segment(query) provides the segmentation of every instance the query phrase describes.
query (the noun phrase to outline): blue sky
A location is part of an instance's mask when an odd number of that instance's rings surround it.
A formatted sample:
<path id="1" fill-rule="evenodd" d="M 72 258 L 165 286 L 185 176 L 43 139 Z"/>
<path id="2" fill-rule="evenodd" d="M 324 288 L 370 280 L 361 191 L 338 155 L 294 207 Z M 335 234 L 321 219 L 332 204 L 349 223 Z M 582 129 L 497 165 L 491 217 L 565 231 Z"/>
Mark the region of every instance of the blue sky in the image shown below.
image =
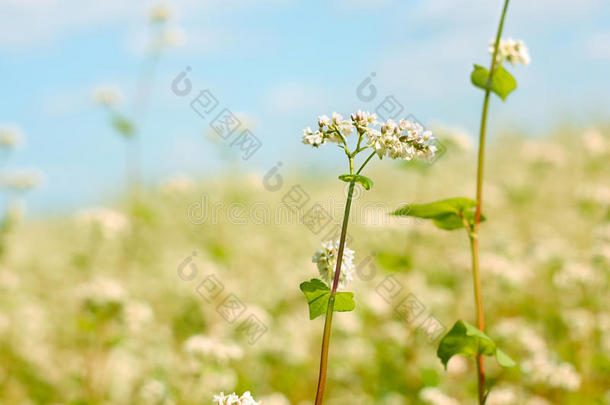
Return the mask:
<path id="1" fill-rule="evenodd" d="M 188 65 L 194 89 L 210 89 L 224 107 L 250 117 L 264 148 L 243 166 L 250 172 L 264 172 L 278 160 L 291 161 L 294 168 L 324 164 L 327 159 L 306 149 L 300 144 L 301 128 L 314 124 L 317 115 L 364 109 L 374 110 L 384 97 L 393 95 L 424 124 L 437 123 L 462 127 L 473 133 L 477 130 L 482 93 L 470 85 L 468 77 L 473 63 L 488 65 L 487 42 L 494 34 L 502 2 L 485 0 L 378 1 L 204 0 L 166 1 L 177 12 L 171 24 L 185 29 L 187 40 L 184 46 L 167 50 L 159 62 L 148 115 L 141 127 L 145 176 L 151 182 L 181 172 L 197 177 L 211 176 L 222 169 L 216 148 L 203 136 L 209 123 L 192 112 L 187 101 L 170 92 L 170 81 Z M 152 1 L 0 0 L 0 67 L 3 95 L 0 101 L 0 122 L 20 125 L 28 141 L 5 165 L 10 168 L 37 167 L 46 175 L 42 186 L 27 196 L 30 213 L 61 212 L 105 203 L 123 187 L 125 146 L 107 125 L 107 114 L 91 102 L 91 90 L 101 84 L 118 84 L 125 95 L 123 107 L 129 114 L 149 32 L 147 17 Z M 503 36 L 525 40 L 532 56 L 531 66 L 511 68 L 520 85 L 503 106 L 499 100 L 492 103 L 492 130 L 522 130 L 534 136 L 561 124 L 585 125 L 599 119 L 608 119 L 610 55 L 610 3 L 602 0 L 512 0 Z M 356 87 L 373 71 L 378 96 L 368 104 L 357 99 Z"/>

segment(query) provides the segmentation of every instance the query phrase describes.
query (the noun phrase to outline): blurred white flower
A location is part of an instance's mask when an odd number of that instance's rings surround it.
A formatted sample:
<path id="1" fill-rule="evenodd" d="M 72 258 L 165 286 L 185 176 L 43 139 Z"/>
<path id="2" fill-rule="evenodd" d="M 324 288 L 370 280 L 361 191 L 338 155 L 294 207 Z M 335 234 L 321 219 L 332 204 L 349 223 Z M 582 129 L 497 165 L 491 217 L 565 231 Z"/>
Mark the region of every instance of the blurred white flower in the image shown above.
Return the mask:
<path id="1" fill-rule="evenodd" d="M 419 392 L 419 397 L 422 401 L 431 405 L 460 405 L 460 403 L 455 399 L 448 396 L 441 391 L 435 387 L 426 387 Z"/>
<path id="2" fill-rule="evenodd" d="M 608 142 L 602 134 L 597 128 L 592 127 L 584 131 L 582 135 L 583 144 L 586 150 L 593 155 L 602 155 L 606 153 L 610 148 Z"/>
<path id="3" fill-rule="evenodd" d="M 152 321 L 154 317 L 154 313 L 151 307 L 147 304 L 143 302 L 135 301 L 128 301 L 124 309 L 124 314 L 125 320 L 130 331 L 137 333 L 143 330 L 144 326 Z"/>
<path id="4" fill-rule="evenodd" d="M 548 354 L 542 353 L 537 353 L 530 359 L 526 360 L 522 363 L 521 370 L 531 378 L 531 382 L 535 384 L 544 384 L 553 388 L 560 388 L 569 391 L 576 391 L 580 388 L 581 382 L 581 377 L 577 372 L 572 364 L 565 362 L 558 362 L 549 358 Z"/>
<path id="5" fill-rule="evenodd" d="M 291 405 L 290 401 L 283 394 L 279 393 L 273 393 L 273 394 L 260 398 L 260 403 L 264 405 Z"/>
<path id="6" fill-rule="evenodd" d="M 331 240 L 322 243 L 322 248 L 317 250 L 312 257 L 312 262 L 316 264 L 323 281 L 325 281 L 329 286 L 332 286 L 334 278 L 334 274 L 338 256 L 340 241 L 335 241 Z M 339 287 L 343 288 L 351 281 L 353 280 L 353 273 L 355 269 L 354 258 L 354 251 L 350 249 L 345 245 L 344 247 L 341 271 L 339 278 Z"/>
<path id="7" fill-rule="evenodd" d="M 164 4 L 158 4 L 153 6 L 150 10 L 149 15 L 150 21 L 153 22 L 158 23 L 167 21 L 174 13 L 172 9 L 168 5 Z"/>
<path id="8" fill-rule="evenodd" d="M 105 85 L 97 87 L 93 91 L 93 100 L 96 104 L 104 106 L 113 107 L 120 103 L 123 98 L 122 93 L 119 87 L 115 85 Z"/>
<path id="9" fill-rule="evenodd" d="M 20 170 L 3 174 L 0 178 L 0 187 L 6 189 L 22 192 L 28 191 L 38 186 L 43 181 L 43 173 L 36 169 L 31 169 L 27 170 Z"/>
<path id="10" fill-rule="evenodd" d="M 532 141 L 525 142 L 522 149 L 522 153 L 524 158 L 533 163 L 540 163 L 555 166 L 562 166 L 566 160 L 566 154 L 562 146 L 552 142 L 537 140 L 530 140 Z"/>
<path id="11" fill-rule="evenodd" d="M 459 127 L 439 125 L 435 125 L 433 128 L 437 138 L 441 139 L 443 143 L 447 142 L 452 146 L 459 151 L 466 152 L 473 150 L 474 142 L 473 137 L 466 129 Z"/>
<path id="12" fill-rule="evenodd" d="M 511 38 L 506 39 L 500 39 L 497 56 L 497 61 L 501 63 L 506 60 L 513 65 L 520 63 L 528 66 L 531 60 L 529 52 L 527 48 L 522 40 L 516 41 Z M 495 45 L 495 39 L 491 39 L 489 42 L 489 51 L 493 56 Z"/>
<path id="13" fill-rule="evenodd" d="M 180 27 L 169 27 L 164 29 L 161 35 L 160 41 L 162 46 L 169 47 L 179 47 L 184 46 L 187 40 L 187 36 L 185 30 Z"/>
<path id="14" fill-rule="evenodd" d="M 449 361 L 447 365 L 447 372 L 452 375 L 461 375 L 466 372 L 468 368 L 468 364 L 466 358 L 459 356 L 453 356 Z"/>
<path id="15" fill-rule="evenodd" d="M 256 401 L 251 395 L 249 391 L 246 391 L 240 398 L 234 393 L 227 395 L 221 392 L 220 394 L 214 396 L 213 401 L 215 405 L 258 405 L 261 403 Z"/>
<path id="16" fill-rule="evenodd" d="M 160 380 L 152 379 L 145 382 L 142 386 L 139 391 L 139 396 L 145 403 L 150 404 L 157 404 L 161 402 L 165 397 L 167 392 L 166 386 Z"/>
<path id="17" fill-rule="evenodd" d="M 516 405 L 519 403 L 517 395 L 514 388 L 508 387 L 507 386 L 503 387 L 494 387 L 489 393 L 485 405 Z"/>
<path id="18" fill-rule="evenodd" d="M 22 131 L 18 126 L 11 124 L 2 124 L 0 127 L 0 148 L 9 149 L 14 149 L 22 142 L 24 137 Z"/>
<path id="19" fill-rule="evenodd" d="M 243 351 L 240 346 L 233 343 L 224 343 L 219 341 L 219 340 L 201 335 L 193 335 L 186 340 L 183 345 L 184 351 L 194 358 L 200 359 L 213 358 L 221 362 L 224 362 L 235 359 L 240 359 L 243 355 Z"/>
<path id="20" fill-rule="evenodd" d="M 561 270 L 554 274 L 552 281 L 558 287 L 566 288 L 570 289 L 573 288 L 575 283 L 579 283 L 590 286 L 602 281 L 600 275 L 589 265 L 581 263 L 570 263 L 563 266 Z"/>
<path id="21" fill-rule="evenodd" d="M 118 281 L 106 278 L 98 278 L 81 285 L 76 290 L 76 295 L 81 301 L 98 306 L 103 306 L 109 304 L 123 304 L 127 296 L 126 292 Z"/>
<path id="22" fill-rule="evenodd" d="M 182 173 L 178 173 L 165 181 L 161 187 L 161 191 L 168 194 L 185 193 L 192 191 L 195 187 L 195 181 L 190 177 Z"/>
<path id="23" fill-rule="evenodd" d="M 101 231 L 103 236 L 108 238 L 114 236 L 129 227 L 129 221 L 127 217 L 120 212 L 107 208 L 94 208 L 96 209 L 91 209 L 80 212 L 76 217 L 77 222 L 89 226 L 95 227 Z"/>

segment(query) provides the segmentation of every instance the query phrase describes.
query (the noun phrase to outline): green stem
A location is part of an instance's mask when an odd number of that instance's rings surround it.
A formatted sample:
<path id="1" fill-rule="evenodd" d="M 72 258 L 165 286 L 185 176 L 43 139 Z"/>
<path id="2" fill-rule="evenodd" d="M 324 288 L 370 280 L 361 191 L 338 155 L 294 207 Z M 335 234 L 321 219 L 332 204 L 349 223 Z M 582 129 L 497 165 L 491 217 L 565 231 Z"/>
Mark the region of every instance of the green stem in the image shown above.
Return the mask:
<path id="1" fill-rule="evenodd" d="M 470 237 L 472 257 L 473 280 L 477 322 L 477 326 L 482 332 L 485 328 L 481 286 L 479 259 L 479 236 L 478 232 L 481 219 L 483 177 L 484 171 L 484 157 L 486 134 L 487 118 L 489 105 L 490 95 L 489 85 L 496 68 L 498 49 L 508 6 L 510 0 L 505 0 L 498 28 L 494 50 L 492 58 L 488 83 L 484 98 L 480 130 L 477 169 L 476 202 L 477 201 L 475 219 Z M 486 390 L 485 383 L 484 360 L 483 355 L 477 355 L 478 392 L 479 404 L 484 405 Z"/>
<path id="2" fill-rule="evenodd" d="M 362 170 L 363 170 L 365 166 L 371 159 L 376 153 L 374 150 L 367 158 L 360 167 L 356 173 L 356 174 L 360 174 Z"/>
<path id="3" fill-rule="evenodd" d="M 319 375 L 316 396 L 315 405 L 322 405 L 324 392 L 326 384 L 328 360 L 329 346 L 334 306 L 341 270 L 343 254 L 349 219 L 349 215 L 351 206 L 355 182 L 350 182 L 343 220 L 337 259 L 333 282 L 326 315 L 321 350 L 321 355 Z M 353 174 L 353 158 L 350 158 L 350 174 Z"/>

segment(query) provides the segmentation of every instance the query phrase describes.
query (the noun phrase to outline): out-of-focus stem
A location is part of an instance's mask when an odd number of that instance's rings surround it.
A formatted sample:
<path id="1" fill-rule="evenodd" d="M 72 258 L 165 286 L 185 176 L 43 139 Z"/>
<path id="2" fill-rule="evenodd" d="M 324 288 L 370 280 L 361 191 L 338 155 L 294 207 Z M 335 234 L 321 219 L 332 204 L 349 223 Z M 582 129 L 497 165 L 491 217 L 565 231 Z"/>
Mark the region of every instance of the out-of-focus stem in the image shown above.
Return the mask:
<path id="1" fill-rule="evenodd" d="M 479 259 L 479 225 L 481 220 L 482 204 L 482 193 L 484 170 L 484 157 L 486 134 L 487 119 L 490 96 L 490 84 L 497 65 L 497 55 L 504 22 L 509 2 L 509 0 L 505 0 L 496 36 L 496 40 L 484 98 L 479 139 L 479 145 L 477 165 L 476 208 L 475 219 L 470 237 L 472 257 L 473 280 L 475 301 L 477 322 L 477 328 L 484 332 L 485 326 L 481 286 Z M 484 359 L 482 355 L 477 355 L 478 393 L 479 404 L 483 405 L 485 401 L 486 391 L 484 364 Z"/>

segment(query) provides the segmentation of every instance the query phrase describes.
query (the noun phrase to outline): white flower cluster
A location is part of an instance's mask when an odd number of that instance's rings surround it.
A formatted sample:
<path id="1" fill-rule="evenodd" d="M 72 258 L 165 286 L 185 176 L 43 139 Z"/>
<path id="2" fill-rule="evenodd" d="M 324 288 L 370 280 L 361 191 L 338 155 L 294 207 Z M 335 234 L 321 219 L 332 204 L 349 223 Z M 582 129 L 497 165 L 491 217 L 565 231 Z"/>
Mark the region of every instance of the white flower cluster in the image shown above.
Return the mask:
<path id="1" fill-rule="evenodd" d="M 303 143 L 317 147 L 329 141 L 330 142 L 340 143 L 343 139 L 351 134 L 353 130 L 353 126 L 352 121 L 343 119 L 343 116 L 333 111 L 332 118 L 324 115 L 318 117 L 318 129 L 314 133 L 310 127 L 303 130 Z"/>
<path id="2" fill-rule="evenodd" d="M 215 405 L 258 405 L 261 403 L 256 401 L 252 396 L 249 391 L 247 391 L 240 397 L 234 393 L 227 395 L 221 392 L 219 395 L 215 395 L 213 399 Z"/>
<path id="3" fill-rule="evenodd" d="M 127 217 L 121 213 L 111 209 L 105 208 L 96 208 L 83 211 L 77 215 L 76 220 L 80 223 L 89 226 L 97 227 L 101 232 L 104 237 L 109 238 L 114 236 L 128 227 L 129 227 L 129 221 Z"/>
<path id="4" fill-rule="evenodd" d="M 360 110 L 356 113 L 351 115 L 349 120 L 344 120 L 340 114 L 333 113 L 331 118 L 324 115 L 318 118 L 318 128 L 315 132 L 309 127 L 303 130 L 303 143 L 317 147 L 328 142 L 340 143 L 355 130 L 360 136 L 365 135 L 368 139 L 367 147 L 374 148 L 380 158 L 386 155 L 393 159 L 401 159 L 410 160 L 414 158 L 429 158 L 433 156 L 437 149 L 432 143 L 433 137 L 431 131 L 427 131 L 418 123 L 402 119 L 398 124 L 390 119 L 383 124 L 376 120 L 376 115 Z"/>
<path id="5" fill-rule="evenodd" d="M 322 248 L 317 250 L 312 257 L 312 262 L 316 264 L 323 281 L 327 282 L 330 287 L 333 282 L 335 269 L 337 261 L 340 240 L 334 241 L 330 240 L 322 243 Z M 341 271 L 339 278 L 339 287 L 343 288 L 354 279 L 352 275 L 355 269 L 354 258 L 354 251 L 345 246 L 344 247 Z"/>
<path id="6" fill-rule="evenodd" d="M 497 60 L 500 64 L 505 60 L 514 65 L 518 63 L 525 65 L 529 64 L 531 60 L 529 52 L 527 48 L 522 40 L 516 41 L 511 38 L 506 39 L 500 39 L 497 56 Z M 496 42 L 494 38 L 489 41 L 489 51 L 493 56 Z"/>
<path id="7" fill-rule="evenodd" d="M 397 124 L 392 120 L 388 120 L 385 124 L 381 126 L 380 131 L 372 130 L 367 131 L 367 135 L 372 145 L 380 158 L 385 155 L 393 159 L 398 159 L 411 160 L 415 158 L 426 159 L 433 157 L 437 149 L 432 143 L 433 137 L 431 131 L 426 130 L 418 123 L 406 120 L 402 120 Z"/>

